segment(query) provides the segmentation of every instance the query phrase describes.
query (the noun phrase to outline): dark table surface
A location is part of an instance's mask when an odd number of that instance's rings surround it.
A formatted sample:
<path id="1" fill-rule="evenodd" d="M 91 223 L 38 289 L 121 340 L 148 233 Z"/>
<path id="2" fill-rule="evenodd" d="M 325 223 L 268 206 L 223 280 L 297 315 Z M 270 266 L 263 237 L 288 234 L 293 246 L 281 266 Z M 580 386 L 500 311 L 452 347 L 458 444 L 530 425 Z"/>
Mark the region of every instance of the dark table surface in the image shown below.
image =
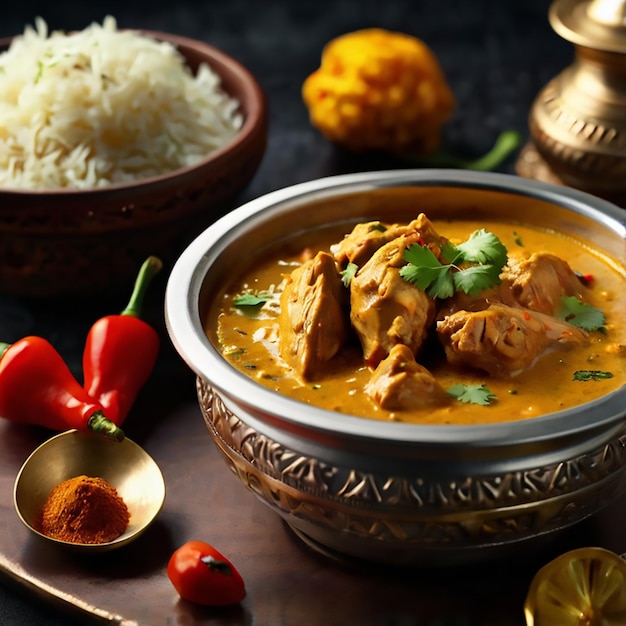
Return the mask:
<path id="1" fill-rule="evenodd" d="M 438 57 L 457 100 L 457 110 L 444 132 L 444 147 L 462 156 L 476 156 L 486 151 L 501 131 L 512 128 L 527 136 L 527 112 L 541 87 L 573 60 L 573 47 L 554 33 L 548 22 L 548 0 L 503 1 L 499 0 L 223 0 L 152 0 L 149 4 L 117 0 L 85 2 L 22 0 L 5 4 L 0 21 L 0 37 L 18 34 L 40 14 L 52 29 L 79 30 L 111 13 L 122 27 L 167 31 L 203 40 L 234 56 L 253 72 L 267 95 L 270 115 L 269 147 L 257 175 L 233 205 L 285 186 L 323 176 L 367 169 L 383 169 L 393 164 L 384 160 L 350 159 L 327 143 L 311 125 L 300 95 L 301 82 L 318 66 L 322 46 L 334 36 L 364 27 L 378 27 L 406 32 L 425 40 Z M 0 324 L 4 340 L 11 341 L 28 333 L 41 334 L 53 340 L 74 366 L 80 354 L 78 345 L 95 313 L 119 310 L 119 303 L 98 302 L 72 308 L 59 303 L 32 302 L 0 294 Z M 70 623 L 67 617 L 54 614 L 47 605 L 8 586 L 0 586 L 0 625 L 57 625 Z M 160 373 L 182 375 L 184 369 L 171 347 L 166 346 L 158 366 Z M 151 312 L 152 320 L 165 335 L 162 317 L 162 293 L 156 287 Z M 185 406 L 194 402 L 194 385 L 180 385 L 178 402 Z M 447 619 L 444 611 L 441 618 L 433 616 L 429 624 L 471 624 Z M 500 171 L 514 173 L 515 154 L 500 166 Z M 393 624 L 418 624 L 409 617 Z"/>

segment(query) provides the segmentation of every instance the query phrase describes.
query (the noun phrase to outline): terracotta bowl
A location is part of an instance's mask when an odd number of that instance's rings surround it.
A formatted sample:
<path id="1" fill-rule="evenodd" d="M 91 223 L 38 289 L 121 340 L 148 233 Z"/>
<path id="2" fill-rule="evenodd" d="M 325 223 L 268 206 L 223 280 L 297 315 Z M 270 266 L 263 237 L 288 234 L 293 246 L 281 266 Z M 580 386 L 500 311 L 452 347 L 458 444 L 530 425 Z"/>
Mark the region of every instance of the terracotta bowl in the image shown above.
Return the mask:
<path id="1" fill-rule="evenodd" d="M 78 190 L 33 191 L 0 187 L 0 292 L 30 297 L 48 297 L 69 294 L 89 294 L 128 288 L 143 260 L 150 255 L 160 256 L 164 262 L 173 261 L 187 243 L 199 232 L 225 211 L 227 202 L 245 187 L 256 172 L 265 151 L 267 138 L 267 114 L 265 97 L 255 78 L 236 60 L 208 44 L 183 37 L 159 32 L 143 31 L 145 35 L 174 44 L 184 56 L 194 71 L 204 61 L 221 77 L 224 90 L 239 100 L 244 119 L 243 127 L 233 141 L 198 163 L 169 173 L 128 184 L 115 184 L 105 188 Z M 0 50 L 7 49 L 11 40 L 0 40 Z"/>
<path id="2" fill-rule="evenodd" d="M 584 238 L 614 257 L 626 273 L 624 212 L 616 206 L 581 192 L 502 174 L 425 170 L 353 174 L 309 182 L 269 194 L 236 209 L 203 232 L 179 257 L 168 280 L 165 305 L 167 327 L 176 350 L 197 376 L 198 399 L 209 433 L 230 467 L 245 486 L 286 521 L 303 540 L 328 555 L 402 565 L 447 564 L 473 561 L 523 550 L 597 512 L 622 492 L 626 479 L 626 384 L 606 396 L 579 406 L 528 419 L 483 425 L 420 425 L 363 418 L 319 409 L 273 392 L 238 371 L 222 358 L 209 316 L 210 301 L 242 262 L 241 249 L 262 251 L 293 235 L 295 223 L 302 232 L 331 222 L 351 224 L 393 216 L 412 219 L 418 206 L 432 218 L 474 215 L 474 219 L 500 217 L 538 224 Z"/>

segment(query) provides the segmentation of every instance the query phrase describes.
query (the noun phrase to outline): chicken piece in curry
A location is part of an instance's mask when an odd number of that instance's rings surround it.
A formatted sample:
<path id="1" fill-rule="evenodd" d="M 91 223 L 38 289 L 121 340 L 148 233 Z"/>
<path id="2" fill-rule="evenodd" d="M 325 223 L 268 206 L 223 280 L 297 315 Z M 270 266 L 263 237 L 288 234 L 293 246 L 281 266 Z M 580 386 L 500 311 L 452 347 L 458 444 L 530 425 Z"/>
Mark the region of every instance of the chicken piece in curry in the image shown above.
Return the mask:
<path id="1" fill-rule="evenodd" d="M 303 379 L 312 380 L 321 376 L 326 362 L 333 358 L 345 342 L 348 335 L 348 320 L 345 314 L 345 303 L 346 295 L 334 259 L 330 254 L 320 251 L 286 277 L 280 300 L 280 310 L 279 321 L 280 339 L 278 343 L 280 355 Z"/>
<path id="2" fill-rule="evenodd" d="M 350 302 L 349 318 L 362 346 L 364 361 L 367 366 L 373 369 L 388 355 L 392 347 L 398 344 L 407 345 L 414 355 L 418 354 L 426 338 L 434 320 L 436 310 L 435 301 L 422 290 L 416 288 L 401 277 L 400 268 L 406 263 L 402 257 L 406 247 L 419 240 L 419 232 L 411 235 L 402 235 L 379 248 L 355 274 L 349 284 Z"/>
<path id="3" fill-rule="evenodd" d="M 270 388 L 304 402 L 348 414 L 372 418 L 432 424 L 469 424 L 522 419 L 556 411 L 597 398 L 622 386 L 626 377 L 626 330 L 622 312 L 626 308 L 625 267 L 571 237 L 530 226 L 501 222 L 477 223 L 459 220 L 432 223 L 424 213 L 407 223 L 365 222 L 345 234 L 323 231 L 313 234 L 301 251 L 282 251 L 258 261 L 245 277 L 231 285 L 218 305 L 217 334 L 224 356 L 238 369 Z"/>

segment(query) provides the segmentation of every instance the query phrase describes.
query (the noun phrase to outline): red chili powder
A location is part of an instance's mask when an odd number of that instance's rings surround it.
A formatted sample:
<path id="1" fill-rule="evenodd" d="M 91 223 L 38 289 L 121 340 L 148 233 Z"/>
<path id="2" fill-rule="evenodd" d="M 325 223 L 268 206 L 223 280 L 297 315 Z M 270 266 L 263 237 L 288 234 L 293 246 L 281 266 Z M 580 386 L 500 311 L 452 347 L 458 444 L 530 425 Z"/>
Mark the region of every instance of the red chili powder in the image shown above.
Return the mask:
<path id="1" fill-rule="evenodd" d="M 52 490 L 43 507 L 41 521 L 41 532 L 49 537 L 67 542 L 85 544 L 98 544 L 112 541 L 124 533 L 129 523 L 130 514 L 126 505 L 115 488 L 102 478 L 83 475 L 62 482 Z"/>

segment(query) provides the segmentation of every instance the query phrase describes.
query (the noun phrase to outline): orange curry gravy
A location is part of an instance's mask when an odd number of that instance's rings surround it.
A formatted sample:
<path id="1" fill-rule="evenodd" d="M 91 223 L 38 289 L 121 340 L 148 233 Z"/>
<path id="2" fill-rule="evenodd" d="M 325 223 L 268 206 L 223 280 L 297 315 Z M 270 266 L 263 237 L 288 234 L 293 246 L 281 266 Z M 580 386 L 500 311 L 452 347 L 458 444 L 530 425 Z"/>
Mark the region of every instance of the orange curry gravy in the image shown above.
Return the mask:
<path id="1" fill-rule="evenodd" d="M 278 295 L 272 305 L 248 315 L 232 306 L 232 297 L 247 291 L 279 290 L 282 276 L 290 273 L 298 263 L 297 259 L 304 246 L 278 250 L 272 258 L 259 258 L 247 275 L 228 286 L 228 290 L 215 301 L 207 323 L 215 329 L 224 357 L 235 367 L 262 385 L 302 402 L 347 414 L 383 420 L 430 424 L 483 424 L 529 418 L 571 407 L 595 399 L 621 387 L 626 379 L 626 326 L 623 313 L 626 309 L 625 267 L 615 260 L 604 257 L 583 243 L 567 236 L 530 227 L 499 222 L 443 221 L 434 220 L 433 224 L 440 234 L 456 243 L 466 240 L 473 231 L 483 227 L 498 236 L 511 255 L 520 244 L 528 253 L 545 250 L 567 260 L 573 270 L 594 277 L 588 303 L 603 310 L 606 318 L 606 332 L 592 331 L 589 345 L 569 350 L 555 348 L 543 354 L 532 368 L 510 379 L 496 379 L 483 372 L 452 368 L 437 350 L 424 350 L 416 359 L 434 374 L 445 390 L 456 384 L 485 384 L 497 399 L 488 406 L 462 403 L 453 398 L 446 407 L 404 411 L 386 411 L 377 406 L 362 390 L 372 373 L 364 366 L 358 341 L 343 350 L 328 363 L 327 374 L 319 381 L 303 383 L 280 359 L 275 339 L 275 317 L 278 305 Z M 325 250 L 342 239 L 345 231 L 308 233 L 306 246 L 316 251 Z M 578 370 L 598 370 L 611 372 L 614 377 L 601 380 L 573 381 L 573 373 Z"/>

